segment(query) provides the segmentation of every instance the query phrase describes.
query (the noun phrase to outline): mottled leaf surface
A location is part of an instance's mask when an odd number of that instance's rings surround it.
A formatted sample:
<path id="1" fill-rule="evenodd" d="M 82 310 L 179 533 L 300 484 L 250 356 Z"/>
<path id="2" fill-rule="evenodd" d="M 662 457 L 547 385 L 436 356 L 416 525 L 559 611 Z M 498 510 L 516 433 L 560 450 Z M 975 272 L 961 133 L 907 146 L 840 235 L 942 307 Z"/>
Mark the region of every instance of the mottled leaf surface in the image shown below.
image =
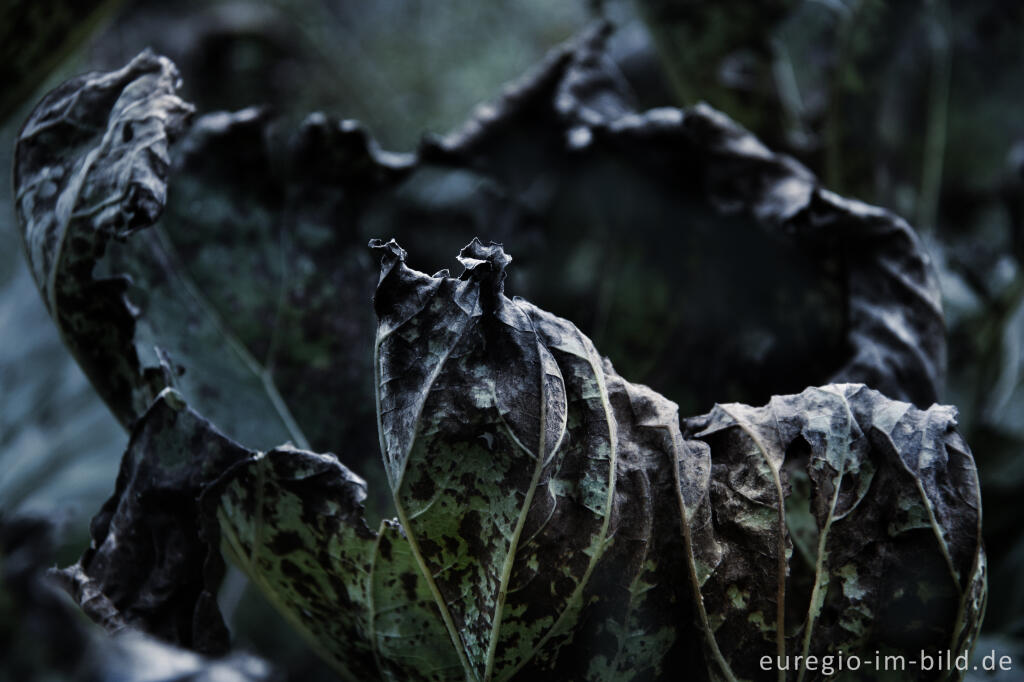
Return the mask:
<path id="1" fill-rule="evenodd" d="M 413 551 L 429 578 L 472 677 L 479 679 L 584 674 L 596 681 L 662 674 L 665 656 L 688 650 L 689 602 L 684 587 L 672 578 L 673 560 L 680 558 L 681 543 L 674 517 L 672 465 L 683 446 L 675 405 L 647 389 L 624 382 L 575 326 L 524 301 L 503 296 L 504 270 L 511 260 L 497 244 L 470 243 L 458 257 L 466 270 L 458 280 L 442 272 L 432 278 L 405 265 L 405 252 L 394 241 L 370 244 L 381 255 L 382 273 L 375 300 L 379 321 L 376 356 L 382 446 L 399 513 Z M 660 542 L 655 528 L 668 530 Z"/>
<path id="2" fill-rule="evenodd" d="M 290 448 L 259 454 L 228 474 L 218 508 L 222 541 L 229 555 L 273 601 L 289 605 L 284 611 L 295 626 L 326 648 L 328 642 L 345 642 L 343 655 L 330 655 L 347 679 L 367 679 L 375 668 L 365 628 L 368 595 L 366 585 L 373 535 L 361 517 L 365 485 L 329 455 L 317 456 Z"/>
<path id="3" fill-rule="evenodd" d="M 709 649 L 722 656 L 712 668 L 717 679 L 757 679 L 761 656 L 834 655 L 839 651 L 916 651 L 937 648 L 963 653 L 975 636 L 984 607 L 985 562 L 980 543 L 981 517 L 977 477 L 969 452 L 955 429 L 955 411 L 939 405 L 923 410 L 888 399 L 860 385 L 838 384 L 774 398 L 762 409 L 736 404 L 718 405 L 710 414 L 685 421 L 687 435 L 711 446 L 712 474 L 705 501 L 713 509 L 712 520 L 692 536 L 703 535 L 713 554 L 694 544 L 691 555 L 712 570 L 699 577 L 700 595 L 709 615 L 706 632 Z M 682 495 L 699 496 L 704 483 L 681 470 L 679 479 Z M 934 679 L 934 673 L 907 670 L 905 679 Z M 789 673 L 785 679 L 816 679 L 813 672 Z"/>
<path id="4" fill-rule="evenodd" d="M 463 678 L 462 667 L 428 583 L 421 572 L 411 547 L 400 525 L 394 521 L 383 521 L 380 527 L 368 586 L 371 602 L 370 620 L 368 624 L 372 644 L 376 649 L 382 676 L 388 680 L 454 680 Z"/>
<path id="5" fill-rule="evenodd" d="M 417 272 L 405 265 L 406 253 L 393 241 L 370 244 L 382 257 L 382 274 L 375 301 L 380 321 L 377 354 L 381 441 L 400 517 L 474 676 L 485 679 L 587 671 L 588 679 L 660 679 L 682 655 L 694 659 L 693 643 L 702 641 L 704 668 L 711 679 L 762 679 L 761 658 L 857 651 L 911 651 L 941 647 L 964 652 L 973 640 L 984 606 L 985 565 L 980 543 L 980 507 L 976 473 L 949 407 L 916 408 L 859 385 L 839 384 L 772 399 L 763 409 L 728 403 L 679 427 L 676 406 L 655 393 L 621 380 L 572 324 L 502 293 L 508 257 L 498 245 L 473 242 L 459 255 L 466 268 L 460 279 Z M 821 671 L 808 671 L 779 679 L 821 679 Z M 575 449 L 596 450 L 598 458 L 575 455 Z M 611 452 L 609 471 L 600 464 L 606 448 Z M 608 504 L 594 504 L 610 488 Z"/>
<path id="6" fill-rule="evenodd" d="M 382 445 L 401 520 L 447 608 L 471 665 L 480 678 L 490 678 L 495 669 L 514 668 L 532 656 L 541 644 L 572 622 L 581 604 L 582 590 L 607 539 L 615 457 L 615 434 L 600 357 L 591 344 L 573 325 L 543 313 L 522 301 L 511 302 L 500 293 L 507 257 L 498 245 L 486 247 L 475 241 L 459 255 L 466 268 L 464 278 L 429 277 L 405 267 L 401 250 L 395 243 L 375 247 L 384 252 L 384 273 L 375 299 L 381 323 L 376 341 Z"/>
<path id="7" fill-rule="evenodd" d="M 258 454 L 234 468 L 204 496 L 219 521 L 222 541 L 227 553 L 345 679 L 434 680 L 458 678 L 461 668 L 440 615 L 398 524 L 384 521 L 378 534 L 368 528 L 362 515 L 366 484 L 330 455 L 321 455 L 288 448 Z"/>

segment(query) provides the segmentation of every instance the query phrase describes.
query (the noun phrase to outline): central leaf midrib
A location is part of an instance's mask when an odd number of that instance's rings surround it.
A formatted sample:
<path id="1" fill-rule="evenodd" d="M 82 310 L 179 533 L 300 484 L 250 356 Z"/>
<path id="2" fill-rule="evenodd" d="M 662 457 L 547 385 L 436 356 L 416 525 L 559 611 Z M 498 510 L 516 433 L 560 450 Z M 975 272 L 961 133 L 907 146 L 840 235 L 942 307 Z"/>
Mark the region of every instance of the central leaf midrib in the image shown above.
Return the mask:
<path id="1" fill-rule="evenodd" d="M 750 426 L 729 410 L 727 406 L 721 404 L 722 411 L 731 418 L 738 427 L 751 439 L 771 473 L 778 501 L 777 512 L 777 529 L 779 536 L 779 542 L 776 572 L 777 591 L 776 596 L 776 652 L 779 661 L 784 660 L 786 654 L 785 639 L 785 583 L 787 571 L 787 563 L 785 551 L 785 539 L 787 532 L 784 504 L 785 500 L 778 469 L 772 465 L 768 449 Z M 785 682 L 785 672 L 780 665 L 778 672 L 778 678 L 780 682 Z"/>
<path id="2" fill-rule="evenodd" d="M 518 549 L 518 544 L 541 476 L 545 465 L 545 459 L 547 403 L 545 397 L 545 373 L 541 362 L 539 376 L 539 393 L 540 397 L 538 446 L 536 453 L 530 453 L 506 424 L 506 427 L 512 435 L 514 441 L 529 454 L 535 457 L 535 467 L 518 516 L 516 526 L 511 537 L 499 581 L 498 596 L 492 620 L 492 625 L 485 665 L 484 681 L 490 682 L 493 675 L 494 661 L 508 588 Z M 538 354 L 545 352 L 538 339 Z M 555 450 L 560 446 L 560 442 L 555 444 Z"/>
<path id="3" fill-rule="evenodd" d="M 693 597 L 700 624 L 705 634 L 705 639 L 720 670 L 728 682 L 736 682 L 736 677 L 718 645 L 714 632 L 711 627 L 698 577 L 692 536 L 690 530 L 690 519 L 682 492 L 682 481 L 679 475 L 679 465 L 683 456 L 692 456 L 684 441 L 680 452 L 677 446 L 673 446 L 673 455 L 670 459 L 675 490 L 680 512 L 680 523 L 683 539 L 689 577 L 693 591 Z M 674 443 L 674 435 L 668 427 L 661 427 L 669 430 Z"/>
<path id="4" fill-rule="evenodd" d="M 615 490 L 617 451 L 617 430 L 605 380 L 603 367 L 600 363 L 595 364 L 589 353 L 585 358 L 573 353 L 576 357 L 580 357 L 589 364 L 598 384 L 602 406 L 609 432 L 609 462 L 608 489 L 604 506 L 605 513 L 596 544 L 598 548 L 590 558 L 588 565 L 578 584 L 566 602 L 566 606 L 545 634 L 532 649 L 520 662 L 499 679 L 504 681 L 511 678 L 541 649 L 559 628 L 570 609 L 572 603 L 585 587 L 602 553 L 606 549 L 605 542 L 611 517 L 611 508 Z"/>
<path id="5" fill-rule="evenodd" d="M 810 650 L 812 636 L 817 617 L 820 613 L 820 606 L 815 606 L 822 588 L 827 592 L 821 599 L 827 598 L 828 582 L 829 578 L 825 571 L 827 541 L 833 522 L 835 510 L 849 461 L 849 445 L 852 439 L 850 435 L 855 420 L 847 400 L 840 396 L 847 415 L 848 435 L 846 441 L 846 455 L 841 464 L 838 477 L 834 484 L 834 489 L 827 517 L 820 533 L 819 538 L 815 568 L 815 580 L 809 604 L 802 650 L 803 657 L 806 661 Z M 807 666 L 802 666 L 799 671 L 797 682 L 803 682 Z"/>
<path id="6" fill-rule="evenodd" d="M 406 529 L 406 537 L 418 566 L 438 607 L 453 645 L 468 679 L 478 680 L 475 669 L 470 664 L 466 650 L 447 604 L 437 585 L 433 575 L 427 565 L 409 519 L 401 502 L 399 495 L 412 445 L 416 441 L 414 436 L 410 441 L 409 449 L 405 453 L 401 471 L 392 490 L 396 513 L 402 526 Z M 381 400 L 381 380 L 380 349 L 382 344 L 394 330 L 390 330 L 386 333 L 378 332 L 374 346 L 375 398 L 379 443 L 382 456 L 386 456 L 387 450 L 382 419 Z M 433 384 L 447 359 L 465 332 L 472 317 L 466 316 L 457 335 L 429 379 L 427 387 Z M 417 417 L 413 424 L 418 424 L 429 388 L 422 390 L 424 396 L 417 410 Z"/>

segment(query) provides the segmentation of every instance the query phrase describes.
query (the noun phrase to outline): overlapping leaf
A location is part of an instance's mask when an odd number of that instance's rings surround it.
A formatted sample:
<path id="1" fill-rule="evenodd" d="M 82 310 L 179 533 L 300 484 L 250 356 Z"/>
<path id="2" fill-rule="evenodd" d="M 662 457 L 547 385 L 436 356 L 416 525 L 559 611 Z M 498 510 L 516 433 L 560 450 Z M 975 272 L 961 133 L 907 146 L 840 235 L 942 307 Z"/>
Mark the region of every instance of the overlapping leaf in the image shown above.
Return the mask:
<path id="1" fill-rule="evenodd" d="M 373 243 L 382 261 L 374 369 L 380 444 L 399 519 L 371 533 L 360 509 L 366 486 L 334 457 L 283 446 L 261 453 L 236 445 L 168 391 L 150 400 L 172 383 L 229 434 L 260 447 L 314 431 L 319 443 L 356 433 L 347 447 L 354 463 L 372 457 L 358 436 L 373 430 L 370 419 L 343 427 L 363 378 L 356 359 L 367 324 L 356 308 L 368 262 L 340 257 L 360 230 L 390 228 L 441 249 L 443 240 L 407 216 L 472 215 L 471 227 L 498 225 L 514 237 L 537 236 L 535 219 L 572 227 L 575 204 L 559 196 L 613 196 L 640 187 L 683 188 L 686 200 L 659 205 L 650 226 L 688 216 L 695 229 L 669 231 L 683 241 L 626 239 L 629 254 L 647 253 L 636 278 L 642 296 L 677 291 L 647 276 L 704 262 L 704 236 L 751 249 L 720 260 L 746 275 L 779 270 L 758 244 L 781 248 L 788 287 L 809 294 L 809 310 L 844 288 L 850 303 L 812 371 L 868 381 L 896 396 L 927 402 L 936 393 L 943 348 L 934 276 L 914 234 L 902 220 L 819 189 L 813 176 L 707 107 L 634 113 L 620 77 L 603 56 L 601 28 L 559 52 L 457 135 L 424 144 L 417 156 L 381 155 L 359 127 L 311 117 L 290 153 L 289 181 L 278 182 L 264 114 L 254 110 L 206 117 L 195 124 L 176 158 L 167 149 L 190 110 L 174 93 L 176 73 L 168 61 L 145 54 L 118 73 L 77 78 L 48 97 L 25 126 L 18 149 L 18 208 L 36 280 L 65 339 L 124 423 L 138 419 L 114 496 L 94 525 L 95 545 L 67 576 L 93 615 L 211 650 L 224 643 L 212 596 L 222 568 L 198 537 L 204 527 L 338 670 L 351 679 L 667 679 L 682 667 L 713 679 L 760 678 L 760 657 L 880 648 L 966 648 L 972 643 L 984 599 L 984 560 L 978 541 L 980 507 L 972 463 L 944 407 L 923 412 L 860 387 L 828 387 L 774 400 L 766 409 L 726 405 L 680 429 L 676 406 L 655 392 L 622 380 L 574 324 L 503 292 L 507 254 L 475 240 L 459 255 L 466 272 L 458 279 L 411 270 L 398 243 Z M 576 243 L 553 241 L 526 282 L 532 292 L 547 289 Z M 169 163 L 180 179 L 180 200 L 143 239 L 130 233 L 153 224 L 164 207 Z M 673 346 L 673 360 L 699 372 L 701 344 Z M 687 327 L 719 343 L 731 338 L 712 327 Z M 703 310 L 733 327 L 734 311 Z M 136 277 L 128 302 L 122 272 Z M 438 182 L 461 189 L 437 198 Z M 630 339 L 646 332 L 625 323 Z"/>
<path id="2" fill-rule="evenodd" d="M 500 247 L 474 241 L 459 256 L 467 267 L 461 279 L 412 271 L 397 243 L 375 243 L 383 268 L 375 303 L 380 320 L 377 363 L 381 440 L 401 522 L 388 521 L 374 534 L 362 519 L 366 485 L 334 457 L 283 446 L 263 454 L 238 447 L 166 390 L 140 420 L 122 468 L 118 489 L 94 527 L 94 547 L 67 576 L 90 614 L 111 624 L 130 624 L 208 649 L 219 641 L 212 592 L 222 576 L 218 555 L 198 539 L 223 547 L 294 626 L 348 679 L 484 680 L 574 678 L 592 680 L 671 679 L 683 665 L 698 679 L 758 679 L 765 676 L 764 657 L 801 656 L 872 651 L 969 650 L 984 607 L 985 583 L 976 474 L 948 407 L 919 410 L 857 385 L 834 385 L 776 398 L 763 409 L 729 404 L 680 424 L 676 406 L 654 392 L 621 379 L 573 324 L 502 293 L 507 256 Z M 780 679 L 821 679 L 820 671 L 780 673 Z"/>
<path id="3" fill-rule="evenodd" d="M 601 626 L 605 647 L 599 662 L 591 648 L 587 670 L 598 680 L 639 674 L 618 666 L 642 642 L 645 660 L 660 663 L 694 622 L 703 636 L 708 672 L 713 679 L 753 679 L 764 675 L 763 655 L 787 668 L 784 656 L 938 647 L 965 652 L 976 633 L 984 602 L 984 559 L 980 545 L 980 508 L 976 475 L 949 408 L 933 407 L 924 412 L 857 385 L 836 385 L 775 399 L 764 409 L 729 404 L 687 423 L 693 442 L 682 439 L 673 404 L 646 389 L 629 385 L 599 363 L 591 345 L 572 325 L 501 293 L 507 257 L 499 247 L 472 243 L 459 256 L 468 268 L 460 280 L 414 272 L 404 265 L 405 254 L 395 243 L 374 245 L 384 256 L 376 303 L 380 322 L 377 356 L 382 444 L 401 518 L 478 677 L 502 679 L 505 670 L 557 670 L 562 656 L 580 666 L 579 651 L 560 650 L 564 625 L 584 622 L 573 603 L 614 555 L 617 541 L 630 546 L 630 569 L 618 571 L 616 589 L 595 588 L 586 605 L 609 619 Z M 655 627 L 659 609 L 643 614 L 644 633 L 632 640 L 624 634 L 646 606 L 647 589 L 676 604 L 663 629 Z M 594 504 L 605 492 L 604 469 L 594 467 L 613 436 L 609 504 Z M 677 526 L 655 530 L 653 510 L 669 498 Z M 676 583 L 669 588 L 656 570 L 670 556 Z M 599 409 L 574 419 L 581 400 Z M 614 411 L 613 395 L 631 407 Z M 595 452 L 572 463 L 577 449 Z M 544 558 L 557 550 L 559 560 L 547 566 Z M 632 452 L 632 458 L 618 462 L 618 452 Z M 575 505 L 576 517 L 558 508 Z M 621 477 L 625 491 L 613 490 Z"/>
<path id="4" fill-rule="evenodd" d="M 184 403 L 180 395 L 170 388 L 161 393 L 135 426 L 119 472 L 115 491 L 91 523 L 92 541 L 77 564 L 60 572 L 67 586 L 88 615 L 109 627 L 129 626 L 201 652 L 220 654 L 228 649 L 228 634 L 216 602 L 216 590 L 222 577 L 223 563 L 218 556 L 210 556 L 200 536 L 202 522 L 196 507 L 196 499 L 225 469 L 247 457 L 247 451 L 224 437 Z"/>
<path id="5" fill-rule="evenodd" d="M 380 323 L 377 342 L 378 397 L 382 446 L 399 513 L 415 550 L 448 611 L 451 625 L 477 678 L 490 679 L 496 671 L 518 668 L 549 640 L 572 624 L 582 603 L 582 591 L 607 540 L 616 453 L 616 435 L 600 356 L 577 329 L 520 301 L 510 302 L 501 294 L 507 257 L 500 248 L 474 242 L 459 255 L 467 270 L 462 280 L 422 275 L 404 266 L 404 254 L 394 242 L 375 246 L 386 254 L 376 302 Z"/>
<path id="6" fill-rule="evenodd" d="M 440 680 L 458 678 L 461 668 L 437 608 L 399 526 L 386 520 L 375 535 L 366 525 L 362 515 L 365 484 L 330 455 L 319 455 L 290 448 L 256 455 L 229 473 L 206 497 L 215 510 L 227 551 L 290 621 L 346 679 Z"/>
<path id="7" fill-rule="evenodd" d="M 291 138 L 275 129 L 268 113 L 254 109 L 204 116 L 187 126 L 189 107 L 176 96 L 176 69 L 166 60 L 145 54 L 120 72 L 82 76 L 45 97 L 20 134 L 16 161 L 17 211 L 35 276 L 64 339 L 124 425 L 141 415 L 156 392 L 170 384 L 235 440 L 264 449 L 286 440 L 324 450 L 339 442 L 354 442 L 353 469 L 379 484 L 371 406 L 345 397 L 372 388 L 373 321 L 363 303 L 373 292 L 373 268 L 362 250 L 368 236 L 390 233 L 438 263 L 448 259 L 447 245 L 486 233 L 522 253 L 517 284 L 536 304 L 572 319 L 633 377 L 652 382 L 691 410 L 724 398 L 752 400 L 837 378 L 868 383 L 890 395 L 927 404 L 936 396 L 944 346 L 935 280 L 913 231 L 896 217 L 823 192 L 805 168 L 764 148 L 751 135 L 708 107 L 637 112 L 627 84 L 604 52 L 608 29 L 599 27 L 564 46 L 450 136 L 425 140 L 414 155 L 383 154 L 360 125 L 313 114 Z"/>

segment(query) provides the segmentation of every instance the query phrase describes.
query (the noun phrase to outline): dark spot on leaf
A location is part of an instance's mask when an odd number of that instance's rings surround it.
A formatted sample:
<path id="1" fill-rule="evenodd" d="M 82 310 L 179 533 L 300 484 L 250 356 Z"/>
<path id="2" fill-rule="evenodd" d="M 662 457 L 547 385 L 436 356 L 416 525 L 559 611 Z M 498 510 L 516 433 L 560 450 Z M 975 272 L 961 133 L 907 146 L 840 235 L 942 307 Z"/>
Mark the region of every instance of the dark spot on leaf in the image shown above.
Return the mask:
<path id="1" fill-rule="evenodd" d="M 411 603 L 416 600 L 416 589 L 418 576 L 409 572 L 401 574 L 401 580 L 407 600 Z"/>
<path id="2" fill-rule="evenodd" d="M 270 551 L 276 555 L 283 556 L 291 553 L 297 550 L 302 549 L 303 543 L 298 533 L 294 531 L 285 530 L 276 532 L 271 540 L 268 544 Z"/>

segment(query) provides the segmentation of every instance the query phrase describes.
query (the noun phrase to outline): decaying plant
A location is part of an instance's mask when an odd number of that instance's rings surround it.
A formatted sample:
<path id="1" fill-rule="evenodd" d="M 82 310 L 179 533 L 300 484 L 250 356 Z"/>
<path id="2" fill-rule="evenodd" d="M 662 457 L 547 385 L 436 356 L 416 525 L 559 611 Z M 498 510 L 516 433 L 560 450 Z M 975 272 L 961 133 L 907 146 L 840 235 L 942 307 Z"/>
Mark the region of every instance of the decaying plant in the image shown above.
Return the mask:
<path id="1" fill-rule="evenodd" d="M 985 604 L 985 568 L 977 476 L 951 407 L 913 407 L 934 400 L 943 360 L 942 319 L 933 274 L 910 227 L 883 211 L 840 198 L 819 187 L 811 174 L 707 107 L 636 112 L 601 50 L 604 28 L 563 49 L 458 132 L 404 156 L 381 153 L 359 126 L 314 115 L 284 144 L 264 111 L 200 116 L 178 96 L 174 64 L 146 52 L 120 71 L 75 78 L 46 97 L 21 131 L 16 160 L 17 208 L 33 273 L 62 336 L 113 411 L 132 433 L 114 494 L 93 522 L 93 545 L 61 576 L 84 609 L 99 622 L 136 628 L 205 653 L 224 652 L 229 638 L 214 597 L 223 574 L 222 549 L 346 679 L 670 679 L 684 670 L 696 679 L 817 679 L 822 670 L 782 671 L 781 657 L 971 649 Z M 695 223 L 745 221 L 795 265 L 795 285 L 818 282 L 793 309 L 807 315 L 835 296 L 844 310 L 801 372 L 840 382 L 773 398 L 761 409 L 731 402 L 682 421 L 673 401 L 621 377 L 575 324 L 504 292 L 510 257 L 500 245 L 473 240 L 460 254 L 461 276 L 410 269 L 399 243 L 363 239 L 385 227 L 418 245 L 438 239 L 429 226 L 454 209 L 423 209 L 429 178 L 487 178 L 459 204 L 506 241 L 531 240 L 542 255 L 526 266 L 535 291 L 572 252 L 557 191 L 606 182 L 593 168 L 622 175 L 624 188 L 679 182 L 683 204 L 670 195 L 665 214 L 684 208 Z M 700 319 L 678 325 L 672 367 L 699 364 Z M 371 529 L 363 512 L 367 491 L 388 487 L 396 516 Z M 933 679 L 933 674 L 909 668 L 906 679 Z M 378 491 L 371 512 L 388 508 Z"/>

